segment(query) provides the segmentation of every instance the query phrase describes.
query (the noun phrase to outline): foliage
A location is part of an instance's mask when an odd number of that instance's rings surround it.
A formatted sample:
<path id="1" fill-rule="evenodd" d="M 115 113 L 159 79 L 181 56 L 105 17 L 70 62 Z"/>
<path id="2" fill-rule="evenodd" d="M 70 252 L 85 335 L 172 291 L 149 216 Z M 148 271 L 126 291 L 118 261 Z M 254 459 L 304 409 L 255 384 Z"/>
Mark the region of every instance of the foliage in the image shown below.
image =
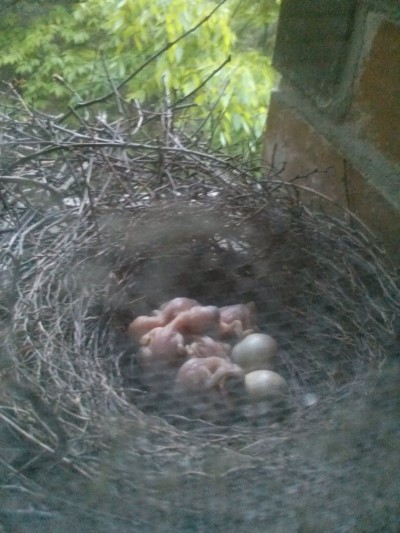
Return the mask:
<path id="1" fill-rule="evenodd" d="M 36 15 L 29 24 L 26 17 L 21 21 L 16 10 L 7 12 L 1 25 L 4 29 L 0 42 L 1 51 L 0 66 L 8 73 L 12 70 L 27 101 L 48 109 L 56 109 L 63 104 L 74 105 L 84 100 L 100 97 L 112 87 L 117 86 L 167 43 L 173 41 L 203 20 L 198 28 L 159 56 L 146 68 L 126 84 L 124 96 L 129 100 L 136 100 L 146 104 L 159 102 L 159 93 L 169 95 L 171 99 L 193 104 L 189 116 L 198 120 L 192 127 L 203 126 L 217 146 L 248 141 L 252 143 L 262 134 L 269 94 L 275 81 L 275 75 L 269 64 L 269 59 L 259 50 L 265 28 L 269 28 L 277 16 L 277 1 L 257 2 L 227 0 L 219 5 L 211 0 L 189 3 L 183 0 L 90 0 L 72 3 L 58 2 L 51 7 L 45 1 L 31 7 Z"/>

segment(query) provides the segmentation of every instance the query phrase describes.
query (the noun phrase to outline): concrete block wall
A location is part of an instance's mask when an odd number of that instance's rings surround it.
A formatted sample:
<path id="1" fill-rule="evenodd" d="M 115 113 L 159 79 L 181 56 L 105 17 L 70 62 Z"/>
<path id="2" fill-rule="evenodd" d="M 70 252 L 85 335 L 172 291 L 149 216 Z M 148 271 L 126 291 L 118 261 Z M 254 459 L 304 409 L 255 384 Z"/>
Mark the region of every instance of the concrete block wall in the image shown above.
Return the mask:
<path id="1" fill-rule="evenodd" d="M 377 236 L 384 244 L 390 257 L 400 267 L 400 4 L 398 0 L 282 0 L 274 58 L 274 65 L 281 74 L 280 87 L 272 96 L 267 122 L 264 155 L 265 161 L 283 169 L 281 176 L 286 180 L 294 180 L 319 192 L 353 211 Z"/>

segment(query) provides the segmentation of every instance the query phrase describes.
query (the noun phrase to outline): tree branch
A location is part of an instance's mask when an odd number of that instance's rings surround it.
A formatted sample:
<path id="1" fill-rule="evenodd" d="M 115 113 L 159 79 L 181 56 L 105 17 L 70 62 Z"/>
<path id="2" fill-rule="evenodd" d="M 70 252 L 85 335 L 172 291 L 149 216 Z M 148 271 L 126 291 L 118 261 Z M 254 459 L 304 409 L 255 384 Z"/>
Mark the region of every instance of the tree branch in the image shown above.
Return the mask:
<path id="1" fill-rule="evenodd" d="M 224 61 L 221 65 L 220 65 L 204 80 L 192 91 L 178 100 L 175 104 L 175 106 L 180 104 L 187 99 L 191 97 L 203 87 L 208 83 L 208 81 L 228 63 L 232 60 L 230 54 Z"/>
<path id="2" fill-rule="evenodd" d="M 223 0 L 217 4 L 214 9 L 194 26 L 182 34 L 174 40 L 168 43 L 158 51 L 148 58 L 144 63 L 128 76 L 116 87 L 118 91 L 136 76 L 151 63 L 154 61 L 169 49 L 195 31 L 208 20 L 212 17 L 215 12 L 227 1 Z M 113 90 L 106 94 L 93 100 L 78 103 L 72 108 L 75 110 L 103 102 L 115 95 L 115 91 Z M 71 110 L 61 117 L 60 121 L 64 121 L 73 112 Z"/>

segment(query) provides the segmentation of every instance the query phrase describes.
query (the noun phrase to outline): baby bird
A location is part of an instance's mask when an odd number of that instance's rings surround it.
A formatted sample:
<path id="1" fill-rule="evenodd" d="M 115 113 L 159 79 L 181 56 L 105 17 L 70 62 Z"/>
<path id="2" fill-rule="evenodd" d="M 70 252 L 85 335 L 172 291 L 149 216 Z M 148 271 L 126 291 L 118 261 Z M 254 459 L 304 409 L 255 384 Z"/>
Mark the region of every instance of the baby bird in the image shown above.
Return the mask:
<path id="1" fill-rule="evenodd" d="M 177 297 L 163 304 L 160 308 L 161 309 L 153 311 L 153 316 L 140 316 L 131 322 L 128 328 L 128 335 L 137 342 L 139 342 L 141 338 L 155 328 L 165 326 L 175 318 L 180 313 L 188 310 L 200 304 L 195 300 L 183 297 Z"/>
<path id="2" fill-rule="evenodd" d="M 218 331 L 220 315 L 219 309 L 214 306 L 193 306 L 190 310 L 179 313 L 174 320 L 170 323 L 171 327 L 180 332 L 185 338 L 187 340 L 199 335 L 212 334 Z"/>
<path id="3" fill-rule="evenodd" d="M 219 357 L 228 361 L 230 360 L 229 355 L 231 351 L 231 348 L 229 344 L 220 342 L 215 340 L 208 336 L 197 337 L 191 344 L 187 346 L 187 352 L 190 357 L 204 358 L 208 357 L 213 356 Z"/>
<path id="4" fill-rule="evenodd" d="M 160 313 L 164 318 L 166 324 L 172 321 L 179 313 L 190 310 L 192 308 L 201 304 L 195 300 L 183 297 L 177 297 L 165 303 L 161 306 L 159 311 L 155 313 Z"/>
<path id="5" fill-rule="evenodd" d="M 220 334 L 222 337 L 229 336 L 235 336 L 239 338 L 242 338 L 253 332 L 256 327 L 256 308 L 254 302 L 250 302 L 246 304 L 238 304 L 220 308 Z"/>
<path id="6" fill-rule="evenodd" d="M 154 328 L 140 339 L 140 343 L 141 347 L 138 356 L 139 361 L 144 367 L 153 366 L 158 362 L 174 365 L 180 361 L 188 354 L 184 344 L 184 338 L 182 334 L 177 331 L 170 324 L 166 326 Z"/>
<path id="7" fill-rule="evenodd" d="M 220 357 L 212 356 L 204 358 L 191 358 L 184 363 L 179 370 L 175 382 L 175 395 L 178 401 L 181 401 L 185 410 L 202 418 L 210 420 L 217 420 L 230 414 L 234 408 L 234 395 L 232 387 L 228 386 L 232 382 L 241 389 L 243 385 L 244 374 L 242 369 L 237 365 L 230 362 Z"/>
<path id="8" fill-rule="evenodd" d="M 138 343 L 139 343 L 141 338 L 147 334 L 152 330 L 156 328 L 164 326 L 164 317 L 161 315 L 156 315 L 154 316 L 140 316 L 133 320 L 129 325 L 128 330 L 128 336 Z"/>
<path id="9" fill-rule="evenodd" d="M 173 382 L 177 371 L 177 367 L 185 360 L 187 353 L 184 343 L 184 337 L 168 325 L 163 327 L 157 327 L 153 329 L 141 338 L 140 343 L 140 348 L 137 354 L 137 359 L 141 381 L 145 388 L 157 397 L 166 393 L 172 389 L 171 385 Z"/>

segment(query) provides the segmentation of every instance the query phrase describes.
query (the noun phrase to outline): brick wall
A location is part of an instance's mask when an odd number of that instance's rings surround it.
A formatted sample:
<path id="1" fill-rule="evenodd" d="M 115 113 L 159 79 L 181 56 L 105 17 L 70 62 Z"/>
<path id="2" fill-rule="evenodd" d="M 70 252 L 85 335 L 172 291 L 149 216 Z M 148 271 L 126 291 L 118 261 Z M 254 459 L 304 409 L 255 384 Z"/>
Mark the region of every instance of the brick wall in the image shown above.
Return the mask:
<path id="1" fill-rule="evenodd" d="M 365 222 L 384 244 L 393 261 L 400 266 L 400 4 L 398 0 L 375 1 L 364 0 L 282 0 L 282 4 L 273 63 L 282 76 L 279 88 L 272 96 L 267 123 L 264 158 L 278 168 L 285 166 L 282 175 L 285 180 L 297 179 L 298 183 L 314 189 L 353 211 Z"/>

